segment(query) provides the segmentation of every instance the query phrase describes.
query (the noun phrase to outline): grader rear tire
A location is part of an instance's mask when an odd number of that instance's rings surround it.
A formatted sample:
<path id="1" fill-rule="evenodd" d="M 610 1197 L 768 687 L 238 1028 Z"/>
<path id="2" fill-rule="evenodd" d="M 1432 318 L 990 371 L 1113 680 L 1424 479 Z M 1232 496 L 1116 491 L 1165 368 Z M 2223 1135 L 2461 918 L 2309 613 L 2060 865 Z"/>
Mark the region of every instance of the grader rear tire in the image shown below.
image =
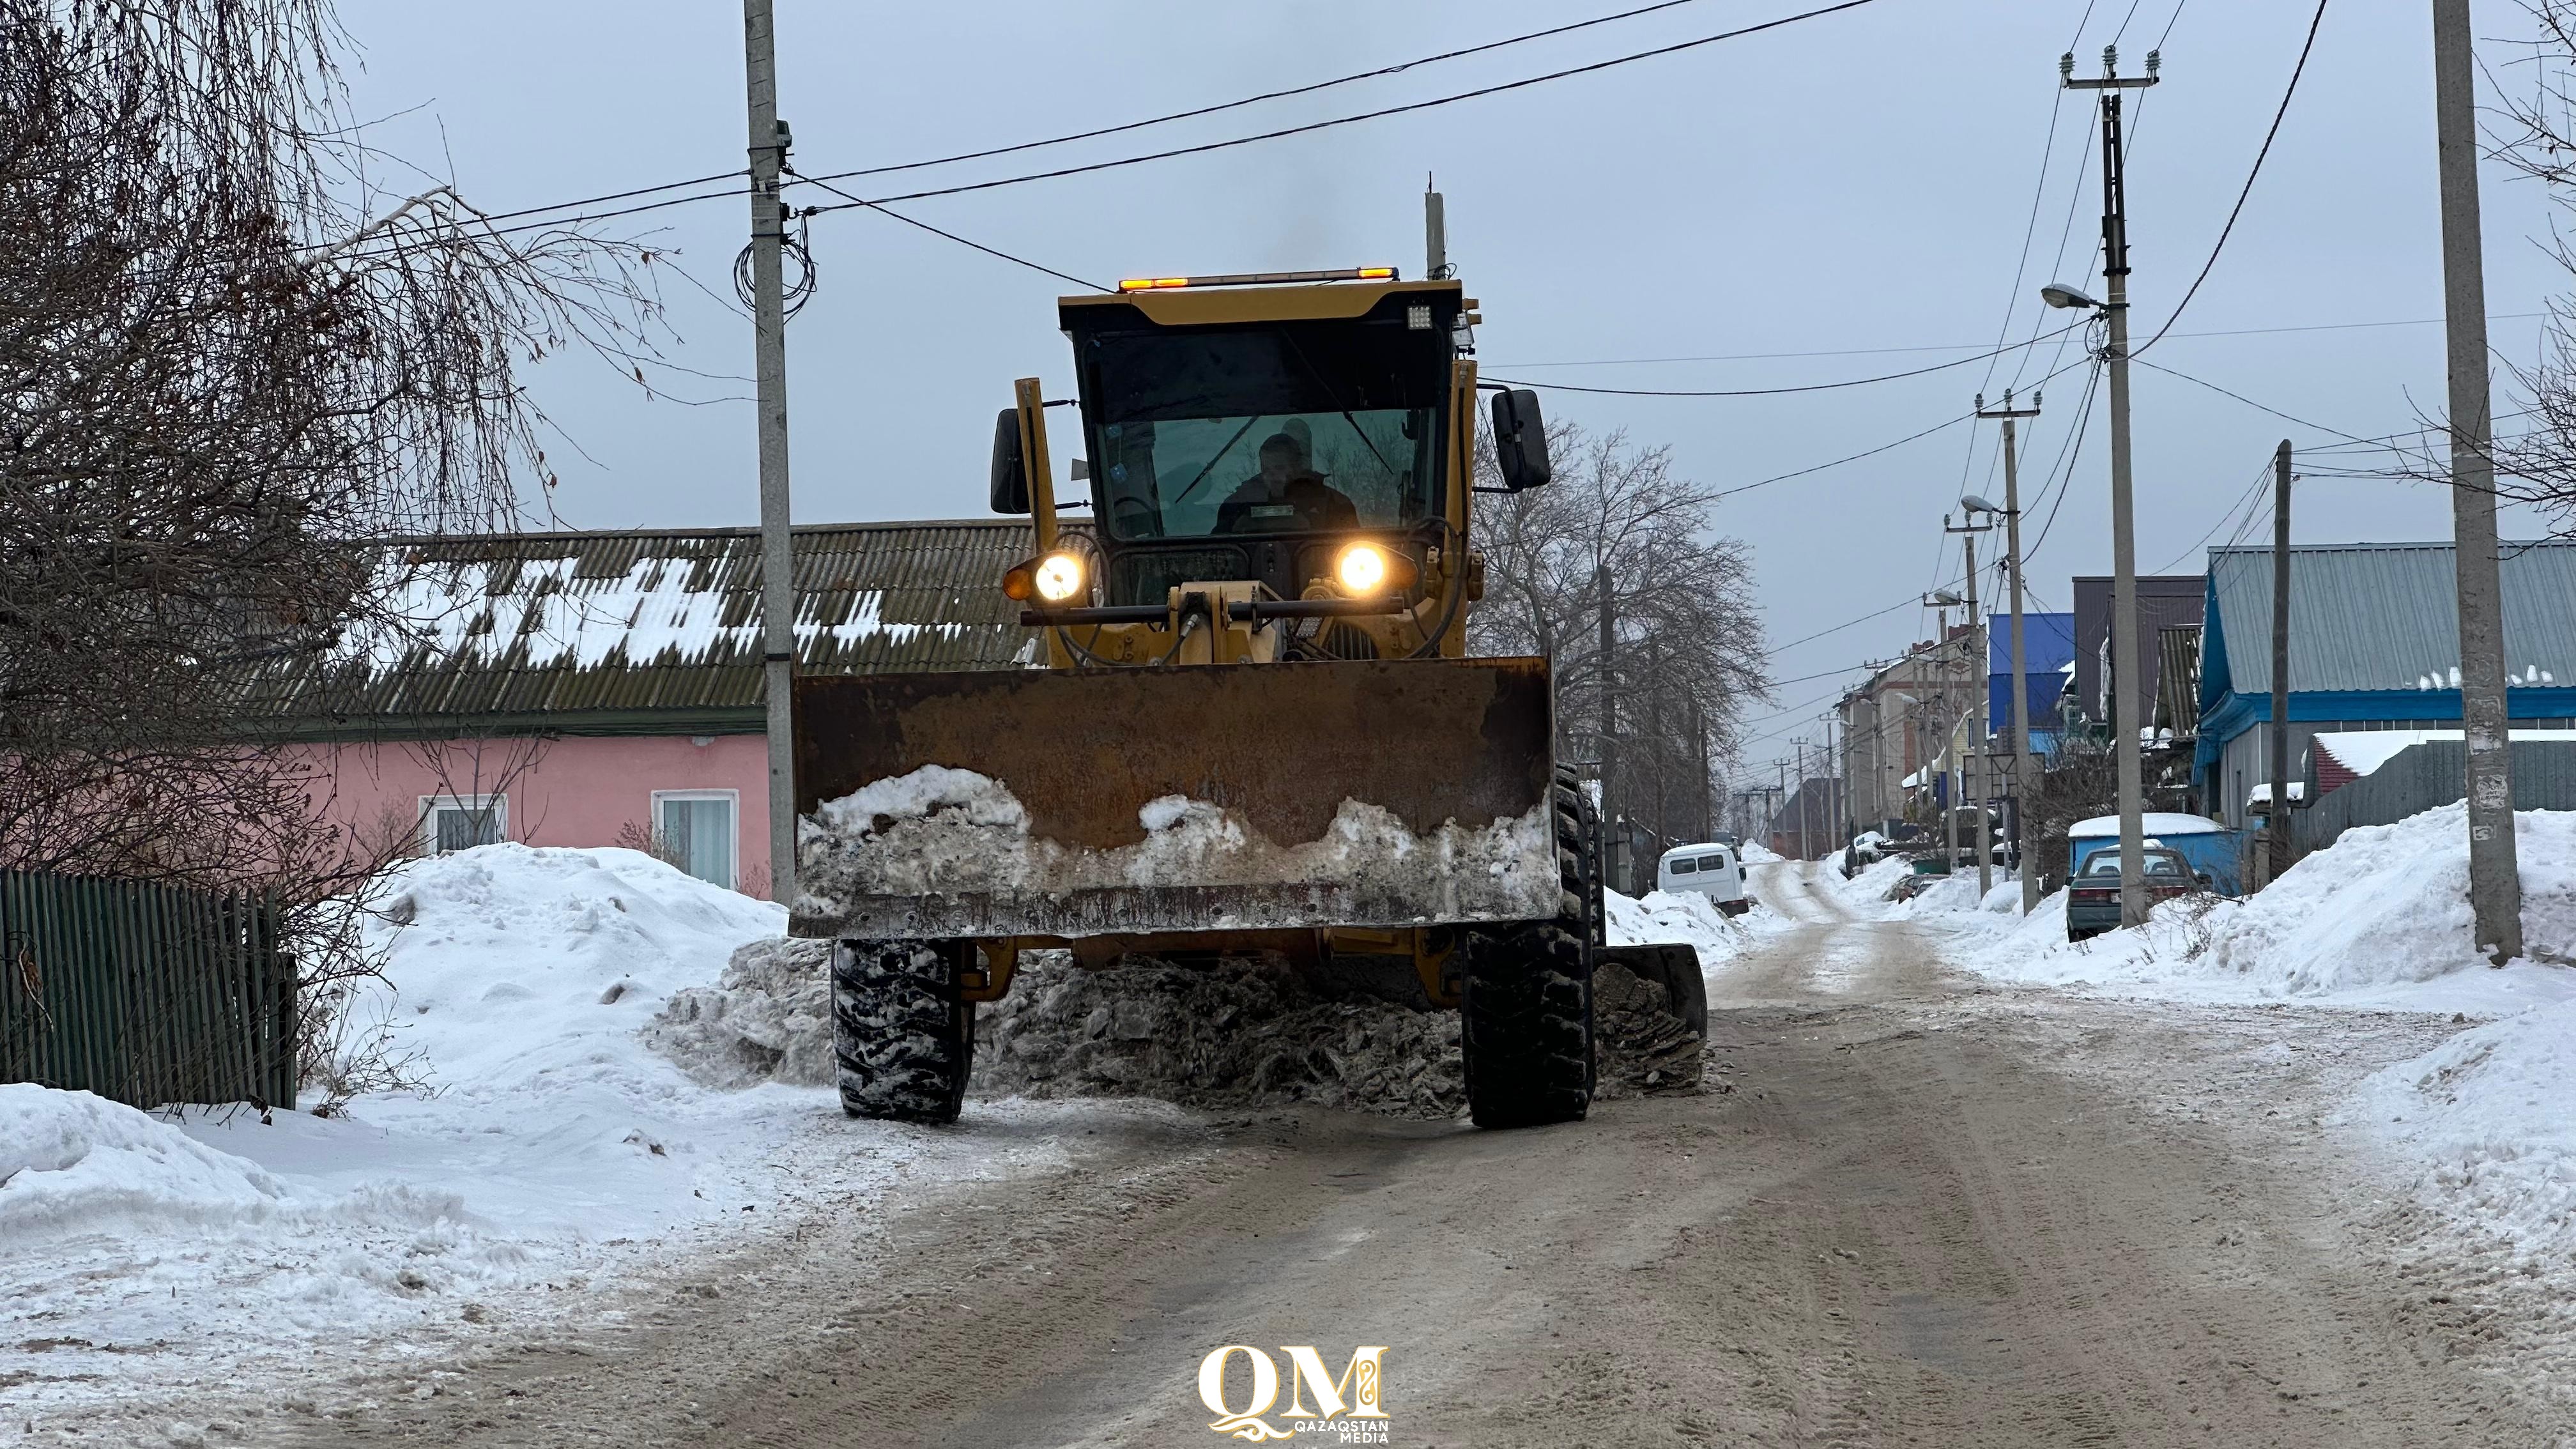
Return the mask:
<path id="1" fill-rule="evenodd" d="M 963 942 L 845 941 L 836 942 L 831 967 L 837 1086 L 845 1113 L 857 1117 L 924 1123 L 953 1123 L 960 1113 L 972 1059 L 974 1004 L 959 997 Z"/>
<path id="2" fill-rule="evenodd" d="M 1510 1128 L 1582 1120 L 1588 1112 L 1595 1076 L 1591 978 L 1594 954 L 1606 926 L 1601 894 L 1599 833 L 1589 803 L 1569 772 L 1561 771 L 1554 792 L 1561 901 L 1557 918 L 1471 933 L 1463 943 L 1467 956 L 1462 1008 L 1462 1042 L 1466 1091 L 1473 1121 L 1482 1128 Z"/>

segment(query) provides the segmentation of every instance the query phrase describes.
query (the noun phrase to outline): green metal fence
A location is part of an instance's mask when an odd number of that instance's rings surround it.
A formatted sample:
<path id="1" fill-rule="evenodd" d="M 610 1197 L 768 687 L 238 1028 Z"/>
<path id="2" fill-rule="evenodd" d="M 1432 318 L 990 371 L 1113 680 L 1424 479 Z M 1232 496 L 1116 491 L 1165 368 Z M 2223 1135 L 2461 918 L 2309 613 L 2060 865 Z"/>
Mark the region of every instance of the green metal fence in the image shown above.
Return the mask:
<path id="1" fill-rule="evenodd" d="M 179 889 L 136 880 L 0 871 L 0 1079 L 84 1090 L 139 1106 L 246 1101 L 292 1107 L 296 1092 L 294 962 L 280 944 L 280 911 L 276 898 Z"/>

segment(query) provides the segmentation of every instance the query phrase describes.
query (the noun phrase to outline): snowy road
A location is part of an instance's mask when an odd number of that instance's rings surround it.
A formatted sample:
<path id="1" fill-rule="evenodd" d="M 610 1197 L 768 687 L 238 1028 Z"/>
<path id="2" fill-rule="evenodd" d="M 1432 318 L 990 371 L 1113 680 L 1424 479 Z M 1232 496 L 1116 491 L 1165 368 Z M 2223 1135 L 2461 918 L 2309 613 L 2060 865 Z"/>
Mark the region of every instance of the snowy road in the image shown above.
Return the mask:
<path id="1" fill-rule="evenodd" d="M 2142 1006 L 1971 984 L 1936 965 L 1930 926 L 1859 919 L 1824 879 L 1767 867 L 1755 893 L 1793 919 L 1712 981 L 1712 1093 L 1600 1104 L 1588 1124 L 1507 1135 L 1314 1111 L 1215 1119 L 1106 1113 L 1064 1170 L 914 1197 L 890 1216 L 813 1208 L 793 1229 L 636 1297 L 629 1317 L 315 1390 L 310 1411 L 263 1419 L 259 1441 L 304 1445 L 1177 1445 L 1218 1443 L 1195 1386 L 1201 1358 L 1222 1345 L 1315 1345 L 1336 1373 L 1356 1344 L 1383 1344 L 1388 1444 L 2526 1445 L 2558 1441 L 2567 1423 L 2545 1384 L 2566 1374 L 2501 1341 L 2475 1304 L 2475 1283 L 2409 1257 L 2406 1216 L 2317 1123 L 2325 1102 L 2367 1070 L 2422 1050 L 2449 1028 L 2425 1019 L 2263 1007 Z"/>

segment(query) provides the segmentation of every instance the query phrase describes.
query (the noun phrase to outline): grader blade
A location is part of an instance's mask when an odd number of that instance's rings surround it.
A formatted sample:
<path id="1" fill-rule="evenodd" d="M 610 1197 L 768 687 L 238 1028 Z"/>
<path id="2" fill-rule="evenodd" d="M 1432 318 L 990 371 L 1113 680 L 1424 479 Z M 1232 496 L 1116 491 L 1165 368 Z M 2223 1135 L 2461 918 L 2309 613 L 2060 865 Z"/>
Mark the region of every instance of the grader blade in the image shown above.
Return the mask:
<path id="1" fill-rule="evenodd" d="M 1552 810 L 1551 691 L 1544 659 L 1429 659 L 1220 666 L 801 677 L 794 696 L 799 845 L 791 930 L 796 936 L 895 939 L 1116 934 L 1527 920 L 1557 915 L 1560 888 Z"/>

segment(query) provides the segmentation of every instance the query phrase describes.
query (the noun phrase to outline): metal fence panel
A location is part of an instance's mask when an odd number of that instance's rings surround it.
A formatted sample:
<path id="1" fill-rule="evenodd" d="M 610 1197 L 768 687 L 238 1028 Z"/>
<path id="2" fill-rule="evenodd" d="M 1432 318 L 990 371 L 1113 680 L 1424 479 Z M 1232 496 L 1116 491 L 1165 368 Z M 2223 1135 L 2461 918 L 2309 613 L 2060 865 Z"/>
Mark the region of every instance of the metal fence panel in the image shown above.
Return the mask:
<path id="1" fill-rule="evenodd" d="M 291 1108 L 296 1094 L 294 961 L 281 945 L 281 904 L 274 895 L 189 891 L 141 881 L 0 871 L 0 1079 L 89 1091 L 137 1106 L 245 1101 Z"/>
<path id="2" fill-rule="evenodd" d="M 2376 770 L 2318 798 L 2311 806 L 2291 812 L 2295 846 L 2301 854 L 2330 845 L 2348 828 L 2389 823 L 2465 798 L 2465 744 L 2457 739 L 2418 742 L 2397 752 Z M 2511 745 L 2515 809 L 2576 810 L 2576 743 L 2561 741 L 2517 741 Z"/>

